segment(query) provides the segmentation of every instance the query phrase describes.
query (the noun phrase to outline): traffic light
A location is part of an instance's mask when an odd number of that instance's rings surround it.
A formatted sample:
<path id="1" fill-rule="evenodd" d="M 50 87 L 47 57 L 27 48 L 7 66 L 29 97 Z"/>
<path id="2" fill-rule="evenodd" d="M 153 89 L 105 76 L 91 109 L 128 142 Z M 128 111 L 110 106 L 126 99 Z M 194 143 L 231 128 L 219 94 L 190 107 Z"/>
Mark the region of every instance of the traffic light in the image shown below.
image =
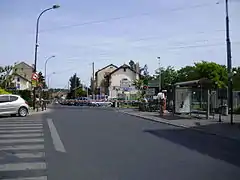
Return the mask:
<path id="1" fill-rule="evenodd" d="M 146 90 L 148 89 L 148 86 L 144 85 L 146 86 L 143 86 L 143 89 Z"/>

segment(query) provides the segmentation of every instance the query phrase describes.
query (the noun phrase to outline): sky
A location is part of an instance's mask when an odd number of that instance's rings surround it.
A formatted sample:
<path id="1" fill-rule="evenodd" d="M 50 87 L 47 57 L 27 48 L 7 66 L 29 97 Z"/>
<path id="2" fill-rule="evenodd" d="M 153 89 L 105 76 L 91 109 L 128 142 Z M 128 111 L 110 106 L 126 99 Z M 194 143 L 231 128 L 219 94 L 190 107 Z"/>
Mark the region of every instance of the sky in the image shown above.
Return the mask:
<path id="1" fill-rule="evenodd" d="M 36 20 L 41 11 L 57 3 L 62 7 L 47 12 L 40 18 L 40 26 L 37 71 L 44 71 L 44 64 L 46 59 L 54 55 L 55 57 L 48 61 L 47 68 L 47 75 L 49 75 L 50 87 L 59 88 L 66 88 L 68 83 L 69 77 L 75 73 L 79 76 L 83 83 L 89 85 L 92 72 L 91 64 L 94 62 L 96 71 L 111 63 L 119 66 L 132 60 L 140 63 L 140 66 L 148 65 L 148 69 L 151 75 L 158 67 L 158 62 L 157 57 L 161 57 L 161 66 L 165 67 L 169 66 L 173 66 L 178 69 L 184 66 L 189 65 L 202 60 L 215 62 L 221 64 L 226 64 L 225 21 L 225 0 L 123 0 L 119 1 L 107 0 L 17 0 L 0 0 L 0 66 L 11 65 L 17 62 L 24 61 L 32 65 L 34 61 L 34 49 L 36 25 Z M 232 56 L 233 66 L 240 66 L 240 0 L 229 0 L 230 34 L 232 45 Z"/>

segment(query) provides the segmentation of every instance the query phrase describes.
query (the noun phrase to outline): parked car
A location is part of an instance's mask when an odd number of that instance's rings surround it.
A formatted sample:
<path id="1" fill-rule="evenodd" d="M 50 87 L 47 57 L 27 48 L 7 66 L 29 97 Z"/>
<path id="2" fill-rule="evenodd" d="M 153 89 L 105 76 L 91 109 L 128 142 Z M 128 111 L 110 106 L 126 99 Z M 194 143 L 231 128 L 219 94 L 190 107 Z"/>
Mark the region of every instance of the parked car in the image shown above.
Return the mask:
<path id="1" fill-rule="evenodd" d="M 29 108 L 28 104 L 21 96 L 17 95 L 7 94 L 2 94 L 4 95 L 0 95 L 0 115 L 9 115 L 13 116 L 18 115 L 22 117 L 23 117 L 27 116 L 29 112 Z"/>
<path id="2" fill-rule="evenodd" d="M 93 100 L 91 103 L 92 106 L 106 106 L 111 107 L 113 103 L 109 101 Z"/>
<path id="3" fill-rule="evenodd" d="M 75 100 L 75 106 L 90 106 L 91 104 L 91 99 L 90 99 L 86 97 L 80 97 L 76 99 Z"/>

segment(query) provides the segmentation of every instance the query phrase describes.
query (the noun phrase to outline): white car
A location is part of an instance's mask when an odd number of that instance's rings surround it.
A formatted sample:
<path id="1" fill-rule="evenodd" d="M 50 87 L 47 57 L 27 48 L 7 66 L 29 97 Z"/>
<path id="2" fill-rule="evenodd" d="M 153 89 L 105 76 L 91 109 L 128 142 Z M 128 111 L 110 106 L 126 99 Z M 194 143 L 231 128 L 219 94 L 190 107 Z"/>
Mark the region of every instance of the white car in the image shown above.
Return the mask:
<path id="1" fill-rule="evenodd" d="M 97 106 L 108 106 L 108 107 L 112 106 L 112 102 L 107 101 L 103 101 L 93 100 L 91 103 L 92 105 Z"/>
<path id="2" fill-rule="evenodd" d="M 21 96 L 17 95 L 7 94 L 3 94 L 5 95 L 0 95 L 0 115 L 9 115 L 13 116 L 18 115 L 22 117 L 24 117 L 28 115 L 29 111 L 29 107 L 27 103 Z"/>

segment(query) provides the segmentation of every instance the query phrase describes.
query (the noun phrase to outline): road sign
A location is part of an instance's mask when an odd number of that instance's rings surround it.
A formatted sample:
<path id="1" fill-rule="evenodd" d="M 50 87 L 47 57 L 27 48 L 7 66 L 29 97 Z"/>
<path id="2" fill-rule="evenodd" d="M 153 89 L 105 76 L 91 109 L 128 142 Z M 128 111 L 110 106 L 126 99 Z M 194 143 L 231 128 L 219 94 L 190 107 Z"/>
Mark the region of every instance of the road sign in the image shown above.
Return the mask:
<path id="1" fill-rule="evenodd" d="M 33 73 L 32 76 L 32 80 L 38 80 L 38 74 L 37 73 Z"/>
<path id="2" fill-rule="evenodd" d="M 37 87 L 38 75 L 36 72 L 34 73 L 32 73 L 32 79 L 31 77 L 32 81 L 32 87 Z"/>
<path id="3" fill-rule="evenodd" d="M 149 88 L 146 90 L 146 94 L 152 96 L 156 95 L 155 94 L 155 88 Z"/>

